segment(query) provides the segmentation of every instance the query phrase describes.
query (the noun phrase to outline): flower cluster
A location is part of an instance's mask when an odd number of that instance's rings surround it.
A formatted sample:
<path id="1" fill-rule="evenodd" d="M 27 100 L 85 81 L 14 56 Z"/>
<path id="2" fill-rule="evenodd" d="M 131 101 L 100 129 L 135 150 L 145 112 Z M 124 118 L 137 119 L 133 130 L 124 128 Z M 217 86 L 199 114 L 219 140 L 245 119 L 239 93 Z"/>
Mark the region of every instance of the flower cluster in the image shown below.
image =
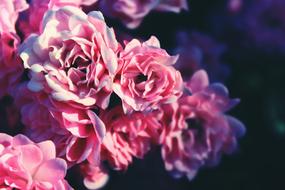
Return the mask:
<path id="1" fill-rule="evenodd" d="M 186 0 L 152 0 L 148 1 L 100 0 L 79 0 L 75 1 L 57 0 L 32 0 L 28 5 L 24 0 L 0 1 L 0 17 L 0 97 L 8 95 L 14 99 L 14 107 L 21 116 L 21 133 L 13 137 L 3 133 L 0 134 L 0 188 L 9 189 L 73 189 L 64 178 L 68 168 L 79 166 L 86 189 L 98 189 L 105 185 L 109 179 L 106 163 L 114 170 L 126 170 L 136 157 L 142 159 L 154 147 L 160 147 L 166 169 L 175 177 L 187 176 L 191 180 L 201 167 L 217 164 L 222 154 L 233 152 L 237 146 L 237 139 L 243 135 L 245 130 L 241 122 L 225 113 L 238 103 L 238 99 L 230 99 L 227 89 L 221 84 L 209 84 L 208 74 L 198 66 L 188 74 L 189 81 L 184 83 L 181 73 L 174 66 L 178 60 L 178 65 L 184 62 L 192 63 L 188 59 L 179 59 L 179 55 L 171 55 L 161 47 L 158 39 L 152 35 L 146 42 L 135 39 L 118 43 L 114 29 L 107 26 L 103 15 L 120 18 L 129 28 L 137 27 L 145 16 L 152 10 L 179 12 L 182 9 L 187 9 Z M 205 51 L 203 39 L 194 35 L 201 47 L 201 51 Z M 96 11 L 86 12 L 93 7 L 98 7 L 103 13 Z M 206 63 L 209 69 L 216 67 L 215 63 Z M 195 60 L 195 54 L 189 56 Z"/>

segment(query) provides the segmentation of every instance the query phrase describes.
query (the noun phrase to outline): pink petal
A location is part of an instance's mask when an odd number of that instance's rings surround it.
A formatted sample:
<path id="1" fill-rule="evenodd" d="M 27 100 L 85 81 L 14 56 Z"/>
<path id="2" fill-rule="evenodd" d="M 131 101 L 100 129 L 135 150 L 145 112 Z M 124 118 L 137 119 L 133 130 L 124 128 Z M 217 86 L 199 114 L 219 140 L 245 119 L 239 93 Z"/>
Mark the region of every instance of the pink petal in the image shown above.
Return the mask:
<path id="1" fill-rule="evenodd" d="M 30 144 L 28 145 L 24 145 L 20 147 L 19 146 L 21 154 L 20 158 L 24 168 L 28 171 L 30 175 L 34 175 L 33 174 L 40 164 L 42 163 L 43 159 L 43 155 L 40 149 L 36 145 Z"/>
<path id="2" fill-rule="evenodd" d="M 41 149 L 43 154 L 43 158 L 44 160 L 48 160 L 52 159 L 56 157 L 56 151 L 54 143 L 52 141 L 48 140 L 49 141 L 45 141 L 37 144 L 40 149 Z"/>
<path id="3" fill-rule="evenodd" d="M 209 86 L 209 81 L 208 76 L 205 70 L 200 70 L 196 72 L 195 72 L 190 80 L 186 85 L 186 87 L 188 87 L 191 93 L 195 93 L 200 91 L 204 89 Z"/>
<path id="4" fill-rule="evenodd" d="M 92 111 L 88 110 L 87 113 L 90 118 L 91 121 L 96 131 L 96 135 L 97 133 L 101 142 L 102 141 L 106 133 L 106 130 L 105 125 L 101 119 Z"/>
<path id="5" fill-rule="evenodd" d="M 33 144 L 33 143 L 30 139 L 23 135 L 20 134 L 14 137 L 12 142 L 13 146 L 18 146 L 22 145 Z"/>
<path id="6" fill-rule="evenodd" d="M 42 164 L 34 176 L 34 179 L 40 182 L 56 182 L 64 178 L 66 174 L 67 166 L 66 162 L 62 159 L 58 158 L 54 158 L 56 159 L 49 160 Z"/>
<path id="7" fill-rule="evenodd" d="M 67 152 L 66 155 L 67 159 L 72 162 L 77 161 L 75 162 L 79 163 L 85 160 L 90 154 L 92 152 L 93 144 L 92 140 L 89 138 L 78 138 L 74 137 L 71 141 L 67 147 L 66 152 Z"/>
<path id="8" fill-rule="evenodd" d="M 0 144 L 1 144 L 5 147 L 10 145 L 12 141 L 12 137 L 6 134 L 2 133 L 0 133 Z"/>
<path id="9" fill-rule="evenodd" d="M 96 190 L 101 188 L 105 186 L 109 179 L 109 175 L 107 173 L 106 175 L 102 175 L 98 178 L 94 180 L 95 179 L 84 178 L 84 181 L 83 182 L 85 186 L 86 187 L 91 190 Z"/>

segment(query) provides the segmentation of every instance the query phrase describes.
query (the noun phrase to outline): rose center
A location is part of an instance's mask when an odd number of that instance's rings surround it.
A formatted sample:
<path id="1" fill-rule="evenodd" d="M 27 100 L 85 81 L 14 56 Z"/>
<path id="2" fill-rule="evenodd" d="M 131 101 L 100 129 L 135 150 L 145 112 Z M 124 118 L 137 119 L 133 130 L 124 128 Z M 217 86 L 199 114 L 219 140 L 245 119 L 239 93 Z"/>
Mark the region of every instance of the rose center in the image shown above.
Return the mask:
<path id="1" fill-rule="evenodd" d="M 148 76 L 147 78 L 147 76 L 143 74 L 138 74 L 140 75 L 136 76 L 135 81 L 136 84 L 146 81 L 147 81 Z"/>
<path id="2" fill-rule="evenodd" d="M 8 42 L 8 46 L 13 47 L 14 43 L 14 40 L 13 39 L 9 39 Z"/>
<path id="3" fill-rule="evenodd" d="M 72 66 L 71 67 L 79 69 L 79 70 L 84 73 L 88 72 L 86 70 L 87 66 L 91 64 L 91 60 L 90 59 L 86 59 L 86 60 L 80 57 L 77 57 Z"/>

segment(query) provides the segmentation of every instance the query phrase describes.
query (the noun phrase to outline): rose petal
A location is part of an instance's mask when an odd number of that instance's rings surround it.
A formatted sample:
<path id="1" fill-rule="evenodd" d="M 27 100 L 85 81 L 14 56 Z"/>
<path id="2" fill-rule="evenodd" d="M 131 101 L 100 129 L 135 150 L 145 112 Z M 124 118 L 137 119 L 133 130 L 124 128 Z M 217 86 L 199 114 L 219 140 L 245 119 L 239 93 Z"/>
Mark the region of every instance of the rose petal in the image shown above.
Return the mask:
<path id="1" fill-rule="evenodd" d="M 43 160 L 43 155 L 41 151 L 37 146 L 32 144 L 27 144 L 29 145 L 22 145 L 22 146 L 18 148 L 20 148 L 21 156 L 20 156 L 23 167 L 27 170 L 30 175 L 33 175 L 36 170 L 42 162 Z"/>
<path id="2" fill-rule="evenodd" d="M 34 179 L 38 181 L 49 182 L 53 183 L 64 178 L 66 174 L 67 165 L 65 161 L 64 160 L 59 158 L 54 158 L 56 159 L 52 159 L 45 162 L 40 166 L 38 170 L 34 176 Z"/>

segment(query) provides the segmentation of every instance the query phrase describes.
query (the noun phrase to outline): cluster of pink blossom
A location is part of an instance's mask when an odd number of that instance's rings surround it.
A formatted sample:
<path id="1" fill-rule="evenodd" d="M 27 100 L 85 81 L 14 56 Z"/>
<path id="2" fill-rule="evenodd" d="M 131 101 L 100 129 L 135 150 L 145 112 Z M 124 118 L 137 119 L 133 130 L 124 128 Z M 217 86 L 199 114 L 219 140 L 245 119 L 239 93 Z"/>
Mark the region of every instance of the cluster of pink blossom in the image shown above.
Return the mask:
<path id="1" fill-rule="evenodd" d="M 79 0 L 75 1 L 61 0 L 32 0 L 29 5 L 23 0 L 5 0 L 0 2 L 0 37 L 1 41 L 0 58 L 0 96 L 8 95 L 12 97 L 21 117 L 21 121 L 24 126 L 21 130 L 22 134 L 12 137 L 4 133 L 0 133 L 0 189 L 48 189 L 53 190 L 72 189 L 64 178 L 68 168 L 78 164 L 84 179 L 84 185 L 89 189 L 98 189 L 108 182 L 108 171 L 104 164 L 108 163 L 114 170 L 126 170 L 135 158 L 142 158 L 155 146 L 161 147 L 161 153 L 166 169 L 175 177 L 187 176 L 191 180 L 201 167 L 217 164 L 223 153 L 230 153 L 235 150 L 238 138 L 244 134 L 244 126 L 239 120 L 224 114 L 238 103 L 238 99 L 230 99 L 226 88 L 221 84 L 210 84 L 206 71 L 202 70 L 196 71 L 188 82 L 184 82 L 180 73 L 174 66 L 179 56 L 170 56 L 160 45 L 159 40 L 153 36 L 145 42 L 134 39 L 120 44 L 117 40 L 114 30 L 107 26 L 102 13 L 98 11 L 92 11 L 86 14 L 81 8 L 99 7 L 104 14 L 120 18 L 129 27 L 136 27 L 152 9 L 177 12 L 188 7 L 184 0 L 151 0 L 147 1 L 107 0 Z"/>

